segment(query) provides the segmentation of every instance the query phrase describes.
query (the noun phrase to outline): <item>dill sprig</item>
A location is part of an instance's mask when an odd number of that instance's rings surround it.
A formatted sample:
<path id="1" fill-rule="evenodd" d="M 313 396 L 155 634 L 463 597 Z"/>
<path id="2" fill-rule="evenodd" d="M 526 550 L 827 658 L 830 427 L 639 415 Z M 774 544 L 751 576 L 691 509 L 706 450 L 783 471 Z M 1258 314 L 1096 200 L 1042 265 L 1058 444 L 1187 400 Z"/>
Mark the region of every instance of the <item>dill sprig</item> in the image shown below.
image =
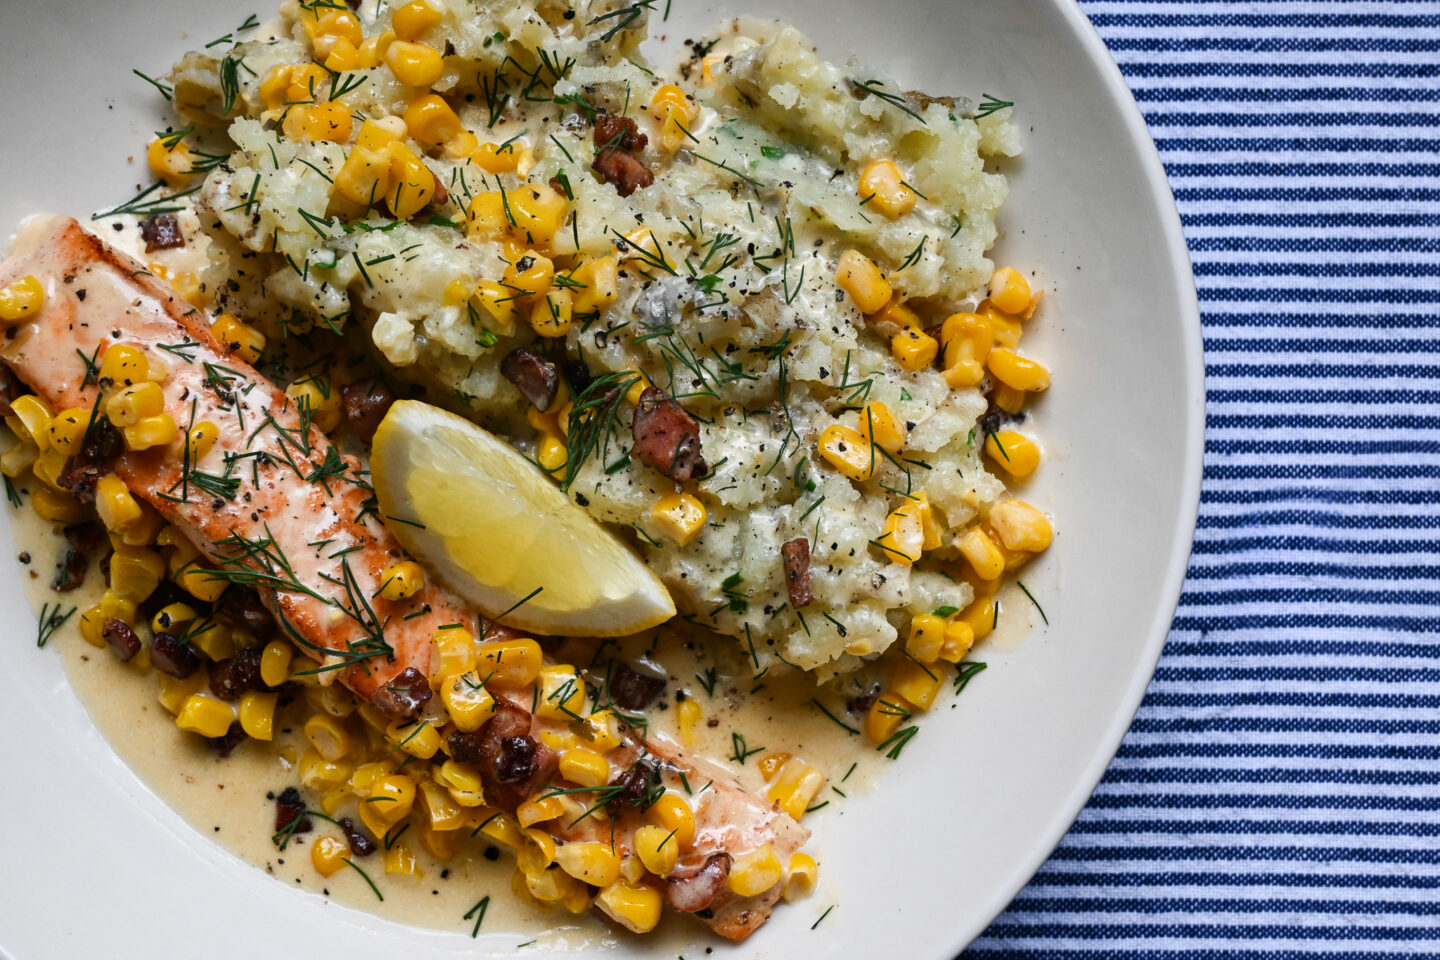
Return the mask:
<path id="1" fill-rule="evenodd" d="M 645 11 L 652 9 L 655 0 L 639 0 L 633 4 L 599 16 L 590 21 L 587 26 L 594 25 L 610 20 L 619 20 L 616 24 L 608 29 L 601 37 L 601 42 L 609 42 L 615 35 L 628 28 Z"/>
<path id="2" fill-rule="evenodd" d="M 959 695 L 966 688 L 973 677 L 987 668 L 988 664 L 984 662 L 970 661 L 963 661 L 957 665 L 957 674 L 954 679 L 955 689 L 955 694 Z"/>
<path id="3" fill-rule="evenodd" d="M 170 101 L 173 99 L 173 88 L 151 77 L 137 69 L 132 69 L 132 73 L 151 85 L 158 90 L 165 100 Z"/>
<path id="4" fill-rule="evenodd" d="M 469 920 L 473 915 L 475 920 L 471 935 L 472 939 L 477 937 L 490 903 L 491 897 L 487 894 L 469 910 L 463 915 L 462 920 Z"/>
<path id="5" fill-rule="evenodd" d="M 151 195 L 164 186 L 163 182 L 157 181 L 130 200 L 110 210 L 94 214 L 90 219 L 95 220 L 115 215 L 130 214 L 139 217 L 145 217 L 163 213 L 178 212 L 184 208 L 174 202 L 197 192 L 202 188 L 198 186 L 169 195 L 151 198 Z"/>
<path id="6" fill-rule="evenodd" d="M 1014 105 L 1012 101 L 1003 100 L 986 93 L 974 114 L 972 118 L 977 120 Z"/>
<path id="7" fill-rule="evenodd" d="M 878 80 L 866 81 L 852 81 L 854 88 L 878 97 L 923 124 L 928 123 L 923 117 L 909 106 L 910 102 L 904 95 L 889 92 L 881 89 L 885 85 Z"/>
<path id="8" fill-rule="evenodd" d="M 586 462 L 597 453 L 605 462 L 611 440 L 618 440 L 617 435 L 621 401 L 632 386 L 641 378 L 636 374 L 625 372 L 610 372 L 597 377 L 574 399 L 570 420 L 570 429 L 566 444 L 567 461 L 560 489 L 568 491 Z"/>
<path id="9" fill-rule="evenodd" d="M 54 635 L 76 612 L 78 608 L 73 606 L 70 610 L 62 612 L 62 604 L 56 603 L 53 608 L 48 604 L 43 604 L 38 620 L 37 647 L 43 648 Z"/>
<path id="10" fill-rule="evenodd" d="M 1049 624 L 1048 617 L 1039 603 L 1025 584 L 1017 579 L 1016 583 L 1041 615 L 1044 622 L 1048 627 Z"/>

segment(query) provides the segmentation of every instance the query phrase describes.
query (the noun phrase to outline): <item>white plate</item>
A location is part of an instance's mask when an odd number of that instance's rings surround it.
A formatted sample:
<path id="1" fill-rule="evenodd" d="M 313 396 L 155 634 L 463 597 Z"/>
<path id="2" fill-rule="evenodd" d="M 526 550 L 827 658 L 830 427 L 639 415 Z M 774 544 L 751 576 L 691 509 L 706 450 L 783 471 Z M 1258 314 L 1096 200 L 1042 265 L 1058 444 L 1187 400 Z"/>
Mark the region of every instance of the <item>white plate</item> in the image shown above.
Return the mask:
<path id="1" fill-rule="evenodd" d="M 766 928 L 738 949 L 711 942 L 697 926 L 695 956 L 708 944 L 725 956 L 949 958 L 982 930 L 1047 857 L 1088 797 L 1128 726 L 1160 651 L 1186 566 L 1198 498 L 1203 422 L 1203 385 L 1199 321 L 1187 252 L 1162 168 L 1121 76 L 1085 18 L 1069 0 L 921 0 L 701 6 L 675 0 L 670 22 L 653 28 L 674 43 L 699 34 L 721 16 L 764 10 L 801 25 L 829 57 L 887 64 L 908 88 L 1013 99 L 1028 142 L 1023 160 L 1011 165 L 1013 195 L 1003 214 L 998 259 L 1039 270 L 1048 295 L 1027 349 L 1051 362 L 1055 382 L 1037 417 L 1049 460 L 1029 495 L 1054 513 L 1060 533 L 1052 550 L 1025 578 L 1049 616 L 1018 649 L 985 651 L 990 668 L 951 709 L 936 711 L 879 787 L 824 825 L 824 887 L 813 901 L 780 910 Z M 479 945 L 467 937 L 388 924 L 288 888 L 239 861 L 175 816 L 114 756 L 70 691 L 55 654 L 27 642 L 33 617 L 12 577 L 0 578 L 0 613 L 13 623 L 10 667 L 0 674 L 0 768 L 7 772 L 0 794 L 0 944 L 17 960 L 72 956 L 252 958 L 263 955 L 477 955 Z M 1 225 L 42 209 L 82 215 L 125 198 L 147 180 L 142 151 L 156 125 L 156 96 L 130 69 L 161 74 L 179 53 L 232 29 L 251 11 L 220 0 L 166 4 L 56 0 L 7 7 L 0 37 Z M 630 954 L 649 956 L 644 940 L 630 939 Z M 832 902 L 836 908 L 814 932 L 811 923 Z"/>

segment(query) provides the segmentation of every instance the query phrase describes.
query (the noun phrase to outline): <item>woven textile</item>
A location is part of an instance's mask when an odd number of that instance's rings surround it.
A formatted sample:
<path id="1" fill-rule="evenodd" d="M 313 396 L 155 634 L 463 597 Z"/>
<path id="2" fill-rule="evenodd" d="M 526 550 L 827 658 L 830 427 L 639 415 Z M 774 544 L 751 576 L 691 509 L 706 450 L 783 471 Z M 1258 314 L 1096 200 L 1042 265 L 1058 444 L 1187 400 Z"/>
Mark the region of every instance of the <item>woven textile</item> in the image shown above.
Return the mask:
<path id="1" fill-rule="evenodd" d="M 1136 720 L 1094 796 L 1052 858 L 965 956 L 1223 957 L 1440 956 L 1440 372 L 1440 4 L 1418 2 L 1095 2 L 1081 4 L 1121 66 L 1159 148 L 1184 222 L 1203 314 L 1209 416 L 1202 501 L 1190 570 L 1162 659 Z"/>

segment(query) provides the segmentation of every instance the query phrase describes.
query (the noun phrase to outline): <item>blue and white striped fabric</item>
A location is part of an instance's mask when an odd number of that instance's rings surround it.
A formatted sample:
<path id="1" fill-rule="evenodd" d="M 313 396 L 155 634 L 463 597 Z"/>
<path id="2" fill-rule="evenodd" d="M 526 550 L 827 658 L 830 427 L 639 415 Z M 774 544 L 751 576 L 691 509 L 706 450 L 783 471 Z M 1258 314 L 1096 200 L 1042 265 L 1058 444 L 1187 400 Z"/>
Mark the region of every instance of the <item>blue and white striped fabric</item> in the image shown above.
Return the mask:
<path id="1" fill-rule="evenodd" d="M 1050 861 L 965 956 L 1181 957 L 1440 956 L 1440 407 L 1440 4 L 1430 2 L 1140 2 L 1081 0 L 1135 93 L 1169 174 L 1191 250 L 1203 318 L 1207 367 L 1208 427 L 1202 502 L 1189 574 L 1163 657 L 1137 718 L 1095 795 Z"/>

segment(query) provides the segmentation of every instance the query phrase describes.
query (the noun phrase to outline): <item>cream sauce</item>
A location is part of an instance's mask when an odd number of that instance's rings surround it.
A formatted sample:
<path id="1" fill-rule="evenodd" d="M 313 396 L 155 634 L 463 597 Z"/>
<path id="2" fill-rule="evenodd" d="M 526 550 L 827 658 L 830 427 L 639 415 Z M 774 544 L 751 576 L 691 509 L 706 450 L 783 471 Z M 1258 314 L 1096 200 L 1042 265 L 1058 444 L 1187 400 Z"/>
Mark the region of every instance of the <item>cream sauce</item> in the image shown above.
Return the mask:
<path id="1" fill-rule="evenodd" d="M 301 727 L 309 710 L 302 697 L 276 714 L 276 739 L 269 744 L 246 740 L 226 759 L 198 737 L 180 730 L 158 699 L 158 675 L 153 669 L 119 661 L 108 649 L 91 647 L 79 633 L 77 612 L 46 644 L 61 658 L 70 681 L 98 729 L 121 758 L 196 831 L 284 883 L 400 923 L 469 934 L 474 922 L 462 918 L 484 895 L 491 897 L 482 929 L 571 950 L 604 948 L 628 937 L 594 915 L 573 916 L 561 909 L 541 914 L 517 900 L 509 890 L 514 858 L 501 848 L 493 861 L 486 858 L 488 844 L 464 840 L 453 859 L 441 864 L 417 843 L 413 845 L 422 873 L 415 877 L 386 875 L 381 851 L 356 861 L 385 895 L 381 903 L 358 872 L 346 869 L 325 879 L 312 866 L 309 845 L 321 836 L 338 835 L 338 827 L 316 819 L 314 831 L 296 835 L 283 852 L 273 843 L 276 793 L 299 782 L 293 759 L 306 749 Z M 862 738 L 846 733 L 811 704 L 816 687 L 804 676 L 753 679 L 747 661 L 732 653 L 732 645 L 712 639 L 689 646 L 675 641 L 658 643 L 649 658 L 666 669 L 670 678 L 663 706 L 651 709 L 651 734 L 678 742 L 676 690 L 699 702 L 706 720 L 698 728 L 692 751 L 759 793 L 765 788 L 757 763 L 765 754 L 784 750 L 824 769 L 828 782 L 814 803 L 839 808 L 850 794 L 870 788 L 887 763 Z M 57 602 L 83 610 L 99 601 L 104 579 L 93 565 L 79 591 L 56 595 L 49 586 L 64 541 L 58 531 L 39 519 L 27 506 L 10 511 L 17 549 L 29 555 L 27 586 L 33 608 Z M 712 936 L 691 919 L 670 914 L 646 942 L 658 949 L 680 951 Z M 824 871 L 824 832 L 831 812 L 822 808 L 804 819 L 817 835 L 806 848 L 821 864 L 821 885 L 830 886 Z M 753 754 L 736 764 L 732 733 L 739 733 Z M 713 696 L 705 691 L 711 667 L 716 671 Z M 857 726 L 838 703 L 832 708 L 838 717 Z M 561 655 L 579 653 L 583 645 L 555 651 Z"/>

